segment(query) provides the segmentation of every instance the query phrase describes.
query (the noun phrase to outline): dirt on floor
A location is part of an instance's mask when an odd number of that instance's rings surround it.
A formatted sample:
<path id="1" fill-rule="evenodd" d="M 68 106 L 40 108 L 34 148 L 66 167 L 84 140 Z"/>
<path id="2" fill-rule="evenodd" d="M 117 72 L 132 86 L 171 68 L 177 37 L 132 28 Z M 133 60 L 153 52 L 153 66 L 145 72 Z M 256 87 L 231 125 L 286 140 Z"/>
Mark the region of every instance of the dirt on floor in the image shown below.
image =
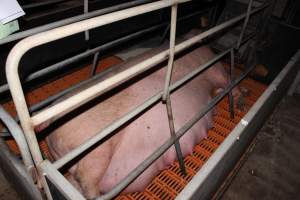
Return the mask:
<path id="1" fill-rule="evenodd" d="M 300 95 L 292 97 L 285 97 L 277 107 L 257 136 L 255 146 L 249 154 L 248 159 L 239 171 L 231 184 L 221 199 L 226 200 L 242 200 L 262 199 L 266 200 L 285 199 L 300 199 L 300 143 Z"/>

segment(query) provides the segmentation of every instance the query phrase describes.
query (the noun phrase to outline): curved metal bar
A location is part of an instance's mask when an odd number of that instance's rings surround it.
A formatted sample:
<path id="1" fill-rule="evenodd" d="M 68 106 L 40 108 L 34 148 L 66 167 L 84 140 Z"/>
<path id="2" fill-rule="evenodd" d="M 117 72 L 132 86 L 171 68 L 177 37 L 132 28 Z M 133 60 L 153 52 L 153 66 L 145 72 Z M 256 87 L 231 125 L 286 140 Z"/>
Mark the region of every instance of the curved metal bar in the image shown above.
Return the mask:
<path id="1" fill-rule="evenodd" d="M 33 163 L 29 149 L 23 132 L 19 126 L 10 115 L 6 112 L 4 108 L 0 105 L 0 118 L 9 131 L 15 140 L 19 148 L 24 164 L 29 172 L 33 167 L 34 166 Z"/>

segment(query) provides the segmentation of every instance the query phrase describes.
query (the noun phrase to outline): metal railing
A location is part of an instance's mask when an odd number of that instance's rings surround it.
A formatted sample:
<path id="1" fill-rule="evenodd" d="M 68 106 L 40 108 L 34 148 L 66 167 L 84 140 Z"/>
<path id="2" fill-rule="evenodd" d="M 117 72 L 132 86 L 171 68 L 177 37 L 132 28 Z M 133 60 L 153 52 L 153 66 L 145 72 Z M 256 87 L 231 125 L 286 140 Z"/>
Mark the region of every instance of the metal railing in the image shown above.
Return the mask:
<path id="1" fill-rule="evenodd" d="M 175 54 L 212 35 L 239 22 L 248 16 L 262 10 L 266 5 L 254 9 L 208 30 L 185 41 L 175 46 L 177 14 L 177 5 L 191 0 L 162 0 L 156 2 L 134 7 L 78 22 L 64 26 L 28 37 L 19 42 L 11 51 L 8 57 L 6 65 L 6 72 L 8 83 L 18 114 L 32 157 L 39 173 L 39 177 L 44 188 L 48 199 L 52 198 L 46 181 L 45 176 L 69 199 L 85 199 L 63 176 L 58 170 L 67 163 L 81 154 L 86 150 L 105 137 L 109 135 L 120 126 L 159 101 L 163 99 L 166 103 L 170 128 L 171 137 L 116 186 L 109 192 L 97 199 L 108 199 L 114 197 L 136 178 L 167 150 L 170 146 L 175 145 L 178 158 L 181 162 L 181 167 L 184 172 L 184 164 L 182 160 L 180 147 L 177 142 L 179 138 L 185 134 L 194 124 L 220 101 L 226 95 L 232 96 L 231 91 L 236 84 L 246 76 L 250 71 L 250 67 L 241 77 L 230 80 L 230 84 L 201 111 L 176 132 L 173 128 L 172 114 L 169 95 L 173 91 L 204 70 L 212 65 L 229 52 L 233 58 L 234 52 L 232 48 L 225 51 L 212 59 L 187 75 L 178 81 L 170 85 L 170 78 Z M 43 110 L 36 115 L 30 116 L 29 110 L 27 106 L 18 73 L 19 63 L 23 55 L 31 49 L 40 45 L 72 35 L 77 33 L 135 16 L 164 8 L 172 7 L 170 35 L 170 48 L 154 56 L 80 92 L 71 97 L 48 108 Z M 92 99 L 121 84 L 160 63 L 168 58 L 168 66 L 164 90 L 150 98 L 130 112 L 101 131 L 93 137 L 76 148 L 52 164 L 48 161 L 43 160 L 34 129 L 38 125 L 51 119 L 60 117 L 77 108 Z"/>

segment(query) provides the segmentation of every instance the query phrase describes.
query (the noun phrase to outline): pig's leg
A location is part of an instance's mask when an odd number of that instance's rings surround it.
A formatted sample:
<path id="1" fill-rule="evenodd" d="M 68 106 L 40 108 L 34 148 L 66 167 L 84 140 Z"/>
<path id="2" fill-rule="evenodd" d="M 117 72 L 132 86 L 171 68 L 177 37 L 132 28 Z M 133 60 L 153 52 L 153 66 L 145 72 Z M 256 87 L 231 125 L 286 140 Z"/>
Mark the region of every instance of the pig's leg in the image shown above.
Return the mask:
<path id="1" fill-rule="evenodd" d="M 89 199 L 94 198 L 100 195 L 98 184 L 105 172 L 110 162 L 112 154 L 112 144 L 111 140 L 107 141 L 99 147 L 92 151 L 77 164 L 77 167 L 75 172 L 74 177 L 79 183 L 84 195 Z"/>

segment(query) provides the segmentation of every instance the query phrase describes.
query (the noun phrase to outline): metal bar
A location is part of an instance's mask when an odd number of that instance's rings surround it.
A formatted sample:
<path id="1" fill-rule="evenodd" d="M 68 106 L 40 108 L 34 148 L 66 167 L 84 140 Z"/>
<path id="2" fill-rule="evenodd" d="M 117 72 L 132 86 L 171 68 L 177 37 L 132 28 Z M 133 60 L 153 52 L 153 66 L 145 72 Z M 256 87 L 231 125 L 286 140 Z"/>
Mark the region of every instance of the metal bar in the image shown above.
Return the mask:
<path id="1" fill-rule="evenodd" d="M 173 67 L 175 50 L 176 31 L 176 27 L 177 11 L 177 4 L 176 4 L 172 6 L 171 11 L 171 19 L 170 38 L 169 50 L 168 57 L 169 55 L 167 70 L 165 79 L 164 92 L 162 100 L 165 101 L 166 101 L 167 96 L 169 91 L 168 91 L 171 79 Z"/>
<path id="2" fill-rule="evenodd" d="M 229 76 L 230 82 L 231 84 L 234 78 L 233 76 L 234 68 L 234 49 L 232 48 L 230 52 L 231 61 L 230 62 L 230 71 Z M 234 100 L 233 95 L 231 90 L 229 93 L 229 106 L 230 116 L 233 120 L 235 115 L 234 110 Z"/>
<path id="3" fill-rule="evenodd" d="M 295 92 L 297 88 L 298 86 L 299 88 L 300 83 L 299 85 L 300 81 L 300 72 L 299 70 L 295 78 L 288 91 L 288 95 L 290 96 L 294 96 L 293 95 Z"/>
<path id="4" fill-rule="evenodd" d="M 73 185 L 68 182 L 62 174 L 58 172 L 48 160 L 44 160 L 39 166 L 42 172 L 43 172 L 43 176 L 46 176 L 56 187 L 68 200 L 86 200 L 82 195 L 81 193 L 77 191 Z"/>
<path id="5" fill-rule="evenodd" d="M 11 134 L 15 140 L 19 149 L 25 166 L 28 171 L 31 172 L 32 168 L 34 167 L 30 152 L 25 138 L 24 135 L 24 134 L 19 126 L 14 120 L 4 109 L 0 104 L 0 118 Z"/>
<path id="6" fill-rule="evenodd" d="M 170 138 L 161 146 L 148 157 L 138 166 L 131 172 L 119 183 L 109 192 L 97 198 L 97 200 L 103 200 L 110 199 L 117 195 L 118 194 L 129 184 L 133 181 L 155 161 L 166 151 L 174 144 L 176 140 L 178 140 L 196 123 L 206 114 L 224 97 L 243 79 L 244 79 L 251 69 L 255 68 L 253 67 L 248 69 L 245 73 L 228 85 L 220 94 L 215 97 L 209 102 L 205 108 L 200 111 L 196 115 L 177 131 L 176 136 L 177 137 L 172 137 Z"/>
<path id="7" fill-rule="evenodd" d="M 165 86 L 162 101 L 165 102 L 166 106 L 167 113 L 169 126 L 171 137 L 175 137 L 175 131 L 171 101 L 169 94 L 169 87 L 172 74 L 174 59 L 175 44 L 176 36 L 177 11 L 178 7 L 177 4 L 176 4 L 171 7 L 171 21 L 170 36 L 169 53 L 169 57 L 167 71 L 165 79 Z M 186 171 L 184 162 L 182 152 L 179 141 L 176 141 L 174 144 L 177 156 L 177 158 L 179 162 L 182 174 L 186 175 Z"/>
<path id="8" fill-rule="evenodd" d="M 99 51 L 104 51 L 115 46 L 120 44 L 121 43 L 126 42 L 132 39 L 144 34 L 158 29 L 168 24 L 165 22 L 142 30 L 123 37 L 108 43 L 87 51 L 74 56 L 59 62 L 55 64 L 51 65 L 29 75 L 25 80 L 25 82 L 31 81 L 41 77 L 47 74 L 58 70 L 63 69 L 63 67 L 69 64 L 70 64 L 90 55 L 94 54 Z M 178 19 L 178 21 L 184 20 L 190 17 L 192 17 L 198 14 L 203 13 L 201 12 L 197 12 L 199 13 L 194 13 L 190 15 L 185 16 Z M 3 84 L 5 85 L 0 86 L 0 93 L 7 91 L 9 89 L 8 84 Z"/>
<path id="9" fill-rule="evenodd" d="M 202 167 L 200 171 L 196 174 L 188 184 L 177 197 L 176 200 L 195 199 L 211 199 L 212 196 L 217 186 L 223 182 L 223 177 L 227 175 L 232 169 L 247 145 L 256 134 L 256 130 L 258 130 L 271 111 L 275 106 L 279 99 L 283 97 L 283 95 L 287 90 L 287 88 L 295 76 L 299 68 L 295 63 L 300 60 L 300 48 L 297 53 L 293 56 L 289 62 L 278 75 L 260 97 L 230 134 L 222 143 L 211 156 Z"/>
<path id="10" fill-rule="evenodd" d="M 96 70 L 98 65 L 99 55 L 99 51 L 94 54 L 93 62 L 90 74 L 90 76 L 94 76 L 96 74 Z"/>
<path id="11" fill-rule="evenodd" d="M 18 68 L 21 57 L 30 49 L 39 45 L 90 29 L 140 14 L 167 7 L 178 3 L 187 2 L 187 0 L 178 0 L 170 1 L 165 0 L 131 8 L 86 20 L 55 29 L 29 37 L 19 42 L 11 51 L 7 59 L 6 66 L 6 71 L 7 79 L 11 92 L 20 120 L 21 124 L 35 164 L 39 165 L 43 160 L 34 130 L 34 125 L 40 124 L 45 119 L 52 115 L 55 116 L 63 113 L 50 113 L 46 115 L 46 118 L 40 115 L 46 113 L 42 112 L 31 118 L 28 111 L 18 72 Z M 153 66 L 166 58 L 168 52 L 163 52 L 141 64 L 135 66 L 107 80 L 114 82 L 113 83 L 104 81 L 84 91 L 79 93 L 80 95 L 75 95 L 62 103 L 70 102 L 71 104 L 65 111 L 69 111 L 89 100 L 96 96 L 99 92 L 104 91 L 118 82 L 123 82 L 146 69 Z M 182 50 L 190 46 L 204 38 L 216 32 L 232 25 L 245 17 L 245 14 L 244 14 L 209 30 L 182 43 L 175 48 L 175 52 Z M 52 199 L 48 186 L 44 177 L 39 173 L 40 177 L 48 198 Z M 255 13 L 267 6 L 266 5 L 251 11 Z M 87 94 L 86 98 L 82 98 L 81 94 Z M 60 102 L 57 108 L 62 105 Z M 45 110 L 49 112 L 49 108 Z M 54 108 L 54 105 L 50 110 Z"/>
<path id="12" fill-rule="evenodd" d="M 81 144 L 78 148 L 74 149 L 68 153 L 58 160 L 53 163 L 54 167 L 58 169 L 62 167 L 76 157 L 107 136 L 112 132 L 116 130 L 124 124 L 135 117 L 139 114 L 146 110 L 148 107 L 152 106 L 160 100 L 164 91 L 162 91 L 148 99 L 142 104 L 138 106 L 127 114 L 122 117 L 111 124 L 85 142 Z M 231 51 L 227 50 L 219 54 L 198 68 L 174 83 L 170 87 L 170 92 L 173 92 L 183 85 L 185 83 L 216 62 Z"/>
<path id="13" fill-rule="evenodd" d="M 161 53 L 146 60 L 119 74 L 93 86 L 71 97 L 66 100 L 55 105 L 43 111 L 32 117 L 32 121 L 33 125 L 37 125 L 54 117 L 60 117 L 99 95 L 99 94 L 116 86 L 141 73 L 157 64 L 166 59 L 168 55 L 169 51 L 167 50 Z M 208 36 L 213 34 L 236 23 L 242 19 L 247 15 L 243 14 L 219 25 L 192 38 L 183 42 L 180 44 L 175 46 L 175 53 L 179 52 L 191 46 L 195 43 L 200 41 Z M 7 76 L 11 76 L 13 77 L 18 76 L 16 68 L 18 64 L 20 58 L 27 50 L 25 49 L 29 41 L 25 41 L 31 38 L 26 38 L 14 47 L 9 56 L 7 61 Z M 267 6 L 263 6 L 252 11 L 254 14 Z M 17 94 L 23 94 L 21 89 Z M 14 69 L 8 66 L 14 66 Z M 15 54 L 19 56 L 13 56 L 11 56 Z M 14 59 L 10 58 L 14 57 Z"/>
<path id="14" fill-rule="evenodd" d="M 172 138 L 175 138 L 176 136 L 176 131 L 175 131 L 173 115 L 172 109 L 170 96 L 168 94 L 165 104 L 166 102 L 166 107 L 168 118 L 170 133 Z M 176 140 L 174 143 L 175 148 L 176 152 L 177 158 L 178 159 L 181 172 L 184 176 L 187 175 L 186 169 L 182 152 L 179 140 Z"/>
<path id="15" fill-rule="evenodd" d="M 84 14 L 87 14 L 89 9 L 89 0 L 84 0 Z M 85 33 L 85 40 L 88 41 L 89 41 L 89 30 L 86 30 Z"/>
<path id="16" fill-rule="evenodd" d="M 49 0 L 47 1 L 42 1 L 42 2 L 27 4 L 22 6 L 21 5 L 22 9 L 26 10 L 27 9 L 35 8 L 37 7 L 50 5 L 64 2 L 69 1 L 71 0 Z"/>
<path id="17" fill-rule="evenodd" d="M 18 71 L 18 67 L 21 57 L 31 48 L 65 37 L 87 30 L 101 26 L 141 14 L 149 12 L 170 6 L 178 2 L 185 2 L 186 0 L 169 1 L 165 0 L 166 1 L 160 1 L 119 11 L 112 13 L 89 19 L 62 27 L 41 33 L 35 35 L 22 40 L 13 48 L 8 56 L 6 64 L 6 71 L 7 79 L 20 121 L 35 165 L 39 165 L 43 160 L 43 159 L 34 130 L 34 125 L 30 116 L 19 77 Z M 41 183 L 42 184 L 48 199 L 52 199 L 48 184 L 42 175 L 38 170 Z"/>
<path id="18" fill-rule="evenodd" d="M 237 45 L 236 49 L 240 49 L 239 48 L 243 39 L 243 37 L 245 30 L 247 26 L 250 15 L 253 2 L 253 0 L 249 0 L 249 4 L 248 5 L 246 17 L 243 25 L 242 30 L 240 34 L 240 35 Z"/>
<path id="19" fill-rule="evenodd" d="M 102 15 L 119 10 L 143 4 L 149 2 L 151 2 L 151 0 L 137 0 L 135 1 L 129 2 L 110 7 L 107 8 L 94 11 L 87 14 L 84 14 L 69 18 L 41 26 L 24 31 L 17 33 L 11 35 L 5 38 L 0 40 L 0 45 L 17 40 L 36 34 L 45 31 L 69 24 L 77 22 L 83 20 L 91 18 L 97 16 Z"/>
<path id="20" fill-rule="evenodd" d="M 82 86 L 99 78 L 103 76 L 113 70 L 116 67 L 112 67 L 108 69 L 107 69 L 99 74 L 97 74 L 93 77 L 87 80 L 85 80 L 66 89 L 56 94 L 51 96 L 44 100 L 35 104 L 29 108 L 29 113 L 35 112 L 47 106 L 53 102 L 54 101 L 62 97 L 68 93 Z M 90 51 L 89 53 L 93 53 L 95 51 L 105 50 L 119 44 L 119 43 L 124 42 L 125 42 L 139 36 L 149 32 L 153 31 L 166 25 L 166 23 L 162 23 L 164 24 L 157 25 L 137 32 L 121 38 L 91 50 Z M 51 72 L 50 71 L 38 71 L 41 73 L 34 73 L 29 76 L 32 80 L 46 74 L 46 73 Z M 71 60 L 67 61 L 70 62 L 79 59 L 78 57 L 74 58 L 75 57 L 71 57 L 75 59 Z M 88 55 L 84 53 L 77 56 L 88 56 Z M 15 121 L 19 122 L 19 120 L 18 116 L 17 118 L 16 116 Z M 0 94 L 1 92 L 1 86 L 0 88 Z M 54 70 L 52 67 L 51 71 L 53 70 Z M 8 84 L 7 86 L 6 84 L 7 88 L 8 90 Z"/>

